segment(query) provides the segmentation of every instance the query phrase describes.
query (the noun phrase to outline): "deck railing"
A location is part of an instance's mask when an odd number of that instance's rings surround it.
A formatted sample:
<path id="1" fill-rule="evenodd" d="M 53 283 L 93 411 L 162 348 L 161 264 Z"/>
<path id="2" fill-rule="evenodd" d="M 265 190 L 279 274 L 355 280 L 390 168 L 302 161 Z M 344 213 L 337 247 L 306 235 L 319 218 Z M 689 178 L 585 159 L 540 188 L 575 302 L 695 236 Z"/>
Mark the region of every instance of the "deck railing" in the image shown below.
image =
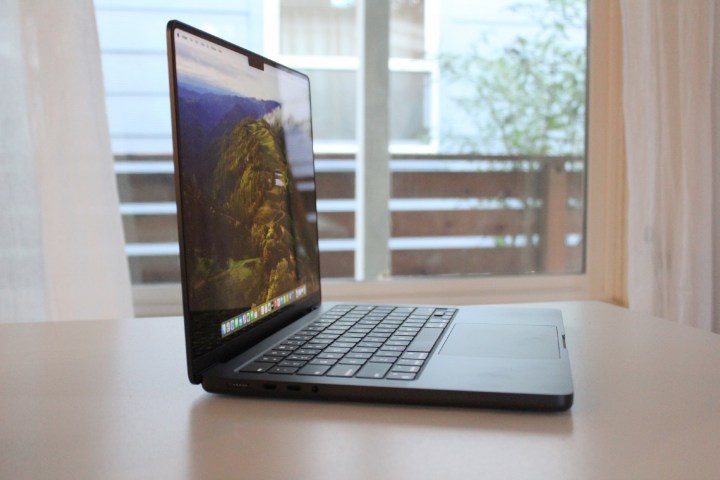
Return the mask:
<path id="1" fill-rule="evenodd" d="M 391 232 L 389 244 L 391 274 L 399 276 L 467 274 L 577 273 L 583 270 L 584 234 L 584 162 L 581 157 L 549 156 L 540 157 L 428 154 L 393 154 L 390 163 L 392 192 L 387 212 L 376 212 L 391 217 Z M 116 167 L 129 262 L 134 284 L 179 282 L 179 265 L 172 161 L 169 155 L 116 156 Z M 317 154 L 316 159 L 318 210 L 322 273 L 324 277 L 353 277 L 355 241 L 354 228 L 355 200 L 354 196 L 355 162 L 353 154 Z"/>

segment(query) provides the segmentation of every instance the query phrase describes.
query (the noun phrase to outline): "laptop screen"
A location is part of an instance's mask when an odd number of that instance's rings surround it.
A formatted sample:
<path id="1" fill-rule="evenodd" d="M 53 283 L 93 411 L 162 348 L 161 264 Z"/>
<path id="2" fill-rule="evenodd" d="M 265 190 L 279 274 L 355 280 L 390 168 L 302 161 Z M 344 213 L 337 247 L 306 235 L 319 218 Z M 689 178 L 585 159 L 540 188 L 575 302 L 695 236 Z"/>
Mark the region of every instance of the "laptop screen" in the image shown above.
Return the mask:
<path id="1" fill-rule="evenodd" d="M 174 70 L 175 141 L 182 272 L 185 312 L 192 356 L 201 356 L 319 293 L 319 264 L 309 84 L 307 77 L 251 53 L 202 35 L 176 28 L 172 32 Z"/>

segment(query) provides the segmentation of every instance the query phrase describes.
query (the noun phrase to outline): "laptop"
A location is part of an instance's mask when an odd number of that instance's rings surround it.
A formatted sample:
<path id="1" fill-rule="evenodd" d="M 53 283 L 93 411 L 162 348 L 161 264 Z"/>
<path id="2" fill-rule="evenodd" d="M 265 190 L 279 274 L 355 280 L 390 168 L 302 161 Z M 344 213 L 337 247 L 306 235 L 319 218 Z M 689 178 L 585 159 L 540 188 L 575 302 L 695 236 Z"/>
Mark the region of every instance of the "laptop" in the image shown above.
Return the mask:
<path id="1" fill-rule="evenodd" d="M 553 411 L 568 410 L 573 403 L 573 386 L 561 312 L 551 309 L 480 306 L 382 305 L 322 303 L 321 292 L 310 92 L 308 76 L 176 20 L 167 25 L 176 189 L 188 379 L 209 392 L 246 396 L 374 402 Z"/>

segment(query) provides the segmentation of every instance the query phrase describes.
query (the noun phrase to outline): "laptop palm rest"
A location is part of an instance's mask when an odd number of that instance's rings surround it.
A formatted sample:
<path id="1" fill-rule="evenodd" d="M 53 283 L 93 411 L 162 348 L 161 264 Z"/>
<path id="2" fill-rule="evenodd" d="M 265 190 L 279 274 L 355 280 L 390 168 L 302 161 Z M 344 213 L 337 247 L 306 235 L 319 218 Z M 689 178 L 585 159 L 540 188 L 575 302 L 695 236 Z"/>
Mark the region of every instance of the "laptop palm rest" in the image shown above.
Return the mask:
<path id="1" fill-rule="evenodd" d="M 441 355 L 483 358 L 506 358 L 551 360 L 560 358 L 557 328 L 549 325 L 478 324 L 474 323 L 456 323 L 439 353 Z"/>

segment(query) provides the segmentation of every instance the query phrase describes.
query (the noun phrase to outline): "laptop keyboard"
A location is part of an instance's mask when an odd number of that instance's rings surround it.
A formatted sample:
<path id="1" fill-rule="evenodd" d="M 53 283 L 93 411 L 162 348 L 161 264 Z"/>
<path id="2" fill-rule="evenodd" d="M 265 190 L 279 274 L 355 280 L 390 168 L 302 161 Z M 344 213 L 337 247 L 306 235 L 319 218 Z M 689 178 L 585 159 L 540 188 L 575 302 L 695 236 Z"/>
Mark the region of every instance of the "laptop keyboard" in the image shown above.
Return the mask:
<path id="1" fill-rule="evenodd" d="M 334 307 L 317 320 L 290 337 L 280 342 L 239 369 L 238 372 L 376 379 L 413 380 L 417 378 L 430 352 L 458 310 L 453 308 L 376 306 L 360 305 L 339 305 Z"/>

